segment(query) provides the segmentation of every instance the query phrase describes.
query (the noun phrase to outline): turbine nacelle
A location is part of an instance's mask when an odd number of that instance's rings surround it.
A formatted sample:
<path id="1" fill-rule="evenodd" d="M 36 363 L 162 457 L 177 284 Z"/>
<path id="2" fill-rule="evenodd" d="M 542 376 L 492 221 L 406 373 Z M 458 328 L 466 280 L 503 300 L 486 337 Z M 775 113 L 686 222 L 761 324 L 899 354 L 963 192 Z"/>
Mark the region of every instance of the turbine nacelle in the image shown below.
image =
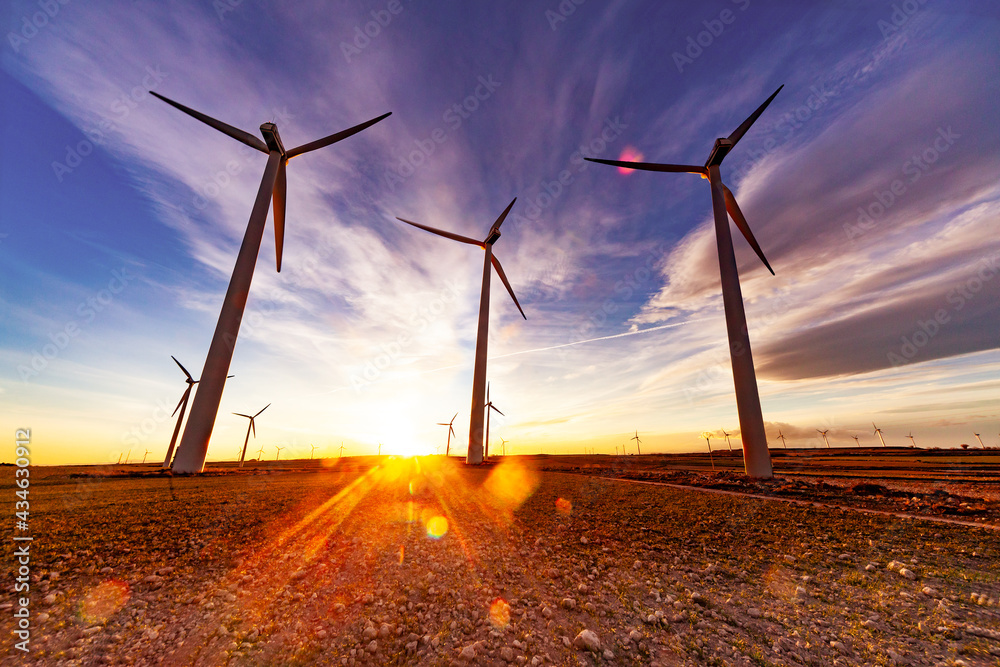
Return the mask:
<path id="1" fill-rule="evenodd" d="M 276 124 L 269 122 L 260 125 L 260 130 L 269 151 L 276 151 L 281 154 L 283 158 L 286 157 L 286 152 L 280 137 Z"/>
<path id="2" fill-rule="evenodd" d="M 706 168 L 715 165 L 719 165 L 733 148 L 736 143 L 727 138 L 717 138 L 709 157 L 705 164 Z"/>

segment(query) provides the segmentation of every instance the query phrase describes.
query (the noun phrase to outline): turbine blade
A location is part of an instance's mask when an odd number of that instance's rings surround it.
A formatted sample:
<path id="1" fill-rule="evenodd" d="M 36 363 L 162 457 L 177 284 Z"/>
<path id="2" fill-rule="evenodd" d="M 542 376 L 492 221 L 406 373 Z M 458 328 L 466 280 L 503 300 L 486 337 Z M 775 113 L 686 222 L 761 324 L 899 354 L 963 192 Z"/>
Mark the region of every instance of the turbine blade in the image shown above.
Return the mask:
<path id="1" fill-rule="evenodd" d="M 217 120 L 167 98 L 153 91 L 148 91 L 154 96 L 161 100 L 242 143 L 260 151 L 265 153 L 269 152 L 266 144 L 259 138 L 245 131 Z"/>
<path id="2" fill-rule="evenodd" d="M 258 416 L 269 407 L 271 403 L 270 403 L 267 405 L 254 415 L 254 417 L 255 419 L 257 415 Z"/>
<path id="3" fill-rule="evenodd" d="M 703 175 L 707 175 L 708 171 L 706 167 L 691 165 L 682 165 L 653 163 L 633 162 L 592 158 L 583 158 L 587 161 L 625 168 L 640 170 L 660 172 L 691 173 Z"/>
<path id="4" fill-rule="evenodd" d="M 506 415 L 492 404 L 490 404 L 490 408 L 494 410 L 503 416 L 505 416 Z"/>
<path id="5" fill-rule="evenodd" d="M 461 242 L 473 245 L 480 247 L 484 247 L 484 243 L 473 239 L 449 232 L 424 225 L 397 217 L 397 220 L 435 234 Z"/>
<path id="6" fill-rule="evenodd" d="M 282 160 L 279 165 L 272 196 L 276 255 L 276 264 L 277 272 L 281 271 L 283 244 L 285 221 L 287 181 L 286 178 L 286 168 L 287 160 Z"/>
<path id="7" fill-rule="evenodd" d="M 734 147 L 742 137 L 759 117 L 783 87 L 783 83 L 773 94 L 750 115 L 728 138 L 732 143 Z"/>
<path id="8" fill-rule="evenodd" d="M 171 417 L 173 417 L 184 403 L 187 401 L 191 390 L 191 385 L 189 385 L 183 394 L 179 402 L 175 408 L 175 410 L 171 413 Z"/>
<path id="9" fill-rule="evenodd" d="M 514 198 L 494 223 L 491 228 L 491 233 L 496 230 L 498 230 L 508 215 L 513 206 L 516 201 L 517 197 Z"/>
<path id="10" fill-rule="evenodd" d="M 723 184 L 726 206 L 727 210 L 737 226 L 768 270 L 774 275 L 774 271 L 769 264 L 754 236 L 743 214 L 739 207 L 733 194 L 728 187 Z"/>
<path id="11" fill-rule="evenodd" d="M 523 317 L 526 321 L 526 317 L 510 285 L 499 261 L 495 255 L 491 255 L 492 263 L 503 283 Z"/>
<path id="12" fill-rule="evenodd" d="M 249 419 L 253 419 L 252 418 L 250 415 L 239 413 L 231 413 L 238 416 L 242 416 Z"/>
<path id="13" fill-rule="evenodd" d="M 250 426 L 253 433 L 253 436 L 256 437 L 255 430 L 255 424 L 253 419 L 251 418 L 250 422 Z"/>
<path id="14" fill-rule="evenodd" d="M 391 115 L 391 111 L 380 116 L 350 128 L 295 148 L 285 153 L 288 159 L 335 143 L 347 138 L 375 124 Z"/>
<path id="15" fill-rule="evenodd" d="M 184 366 L 171 354 L 171 357 L 190 381 L 194 382 L 193 378 Z"/>

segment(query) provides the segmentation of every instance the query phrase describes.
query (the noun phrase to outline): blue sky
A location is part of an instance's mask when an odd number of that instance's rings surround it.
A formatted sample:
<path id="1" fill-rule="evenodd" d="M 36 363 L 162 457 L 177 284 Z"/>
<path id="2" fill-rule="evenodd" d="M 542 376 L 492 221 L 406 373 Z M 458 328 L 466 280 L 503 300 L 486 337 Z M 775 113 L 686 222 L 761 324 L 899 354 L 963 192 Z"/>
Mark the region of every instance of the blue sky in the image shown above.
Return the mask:
<path id="1" fill-rule="evenodd" d="M 816 428 L 829 429 L 833 444 L 875 444 L 869 423 L 878 422 L 890 444 L 953 446 L 1000 439 L 1000 313 L 998 78 L 1000 13 L 990 2 L 812 3 L 729 0 L 690 6 L 658 2 L 525 2 L 516 4 L 382 2 L 221 2 L 6 3 L 0 77 L 4 149 L 0 169 L 0 302 L 0 429 L 32 428 L 37 463 L 115 461 L 124 449 L 162 459 L 184 381 L 170 354 L 199 374 L 266 158 L 147 95 L 149 88 L 256 135 L 260 123 L 275 120 L 287 147 L 304 143 L 389 111 L 394 115 L 357 136 L 291 161 L 283 271 L 277 275 L 269 222 L 208 459 L 233 458 L 242 442 L 246 422 L 230 414 L 273 405 L 258 421 L 256 448 L 308 457 L 310 443 L 331 456 L 343 440 L 347 453 L 435 451 L 454 412 L 460 444 L 466 439 L 482 256 L 476 250 L 400 225 L 396 215 L 479 238 L 514 195 L 519 198 L 495 249 L 529 318 L 524 322 L 502 289 L 493 289 L 490 341 L 491 396 L 505 414 L 491 428 L 516 452 L 612 451 L 638 429 L 646 451 L 698 450 L 701 431 L 738 430 L 707 184 L 693 175 L 633 173 L 581 162 L 581 155 L 697 164 L 781 83 L 785 88 L 722 166 L 724 174 L 777 275 L 770 276 L 741 237 L 735 242 L 769 439 L 782 432 L 799 447 L 820 445 Z"/>

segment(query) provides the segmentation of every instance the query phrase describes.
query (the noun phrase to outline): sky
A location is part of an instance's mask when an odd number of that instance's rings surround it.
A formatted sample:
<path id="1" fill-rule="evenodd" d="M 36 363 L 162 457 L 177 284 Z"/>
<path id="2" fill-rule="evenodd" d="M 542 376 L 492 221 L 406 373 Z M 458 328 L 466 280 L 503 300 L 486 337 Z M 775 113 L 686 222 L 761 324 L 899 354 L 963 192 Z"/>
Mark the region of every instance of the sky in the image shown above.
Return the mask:
<path id="1" fill-rule="evenodd" d="M 150 89 L 253 134 L 262 122 L 275 121 L 288 148 L 392 111 L 392 116 L 355 136 L 289 162 L 283 269 L 277 274 L 270 217 L 208 455 L 210 461 L 236 457 L 251 415 L 266 405 L 248 451 L 283 458 L 360 454 L 443 452 L 447 422 L 456 412 L 457 452 L 466 449 L 482 252 L 401 224 L 397 216 L 481 239 L 510 200 L 518 197 L 495 248 L 528 319 L 523 319 L 495 276 L 491 305 L 489 363 L 493 447 L 504 437 L 509 453 L 615 452 L 638 430 L 644 452 L 702 451 L 702 432 L 739 434 L 708 185 L 695 175 L 621 171 L 582 161 L 583 156 L 703 165 L 716 137 L 726 136 L 781 84 L 783 89 L 721 167 L 776 275 L 770 274 L 738 233 L 734 240 L 767 433 L 775 448 L 779 429 L 796 448 L 824 446 L 816 429 L 826 429 L 834 446 L 875 445 L 874 421 L 890 444 L 949 447 L 1000 443 L 1000 122 L 1000 9 L 988 1 L 822 2 L 726 0 L 704 3 L 546 1 L 510 3 L 393 0 L 277 3 L 258 0 L 17 2 L 3 3 L 0 81 L 3 147 L 0 162 L 0 432 L 30 427 L 34 464 L 99 463 L 164 457 L 185 384 L 171 354 L 198 377 L 267 158 L 150 96 Z"/>

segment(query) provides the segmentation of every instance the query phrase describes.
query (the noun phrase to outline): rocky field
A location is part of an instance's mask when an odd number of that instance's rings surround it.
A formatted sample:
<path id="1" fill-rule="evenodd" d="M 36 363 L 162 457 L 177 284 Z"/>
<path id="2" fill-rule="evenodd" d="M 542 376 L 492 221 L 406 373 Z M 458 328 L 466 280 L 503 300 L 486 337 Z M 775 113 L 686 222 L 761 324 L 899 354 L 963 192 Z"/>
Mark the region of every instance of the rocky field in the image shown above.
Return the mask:
<path id="1" fill-rule="evenodd" d="M 75 477 L 55 471 L 32 485 L 32 634 L 29 654 L 21 654 L 7 638 L 1 664 L 64 665 L 134 664 L 139 665 L 549 664 L 579 665 L 1000 665 L 1000 532 L 986 527 L 962 526 L 538 470 L 513 461 L 474 470 L 435 458 L 386 460 L 377 468 L 240 474 L 198 478 Z M 9 639 L 13 627 L 11 593 L 0 605 L 0 632 Z M 5 507 L 13 514 L 12 474 L 5 470 L 0 480 Z M 4 562 L 14 563 L 12 542 L 3 546 Z"/>

